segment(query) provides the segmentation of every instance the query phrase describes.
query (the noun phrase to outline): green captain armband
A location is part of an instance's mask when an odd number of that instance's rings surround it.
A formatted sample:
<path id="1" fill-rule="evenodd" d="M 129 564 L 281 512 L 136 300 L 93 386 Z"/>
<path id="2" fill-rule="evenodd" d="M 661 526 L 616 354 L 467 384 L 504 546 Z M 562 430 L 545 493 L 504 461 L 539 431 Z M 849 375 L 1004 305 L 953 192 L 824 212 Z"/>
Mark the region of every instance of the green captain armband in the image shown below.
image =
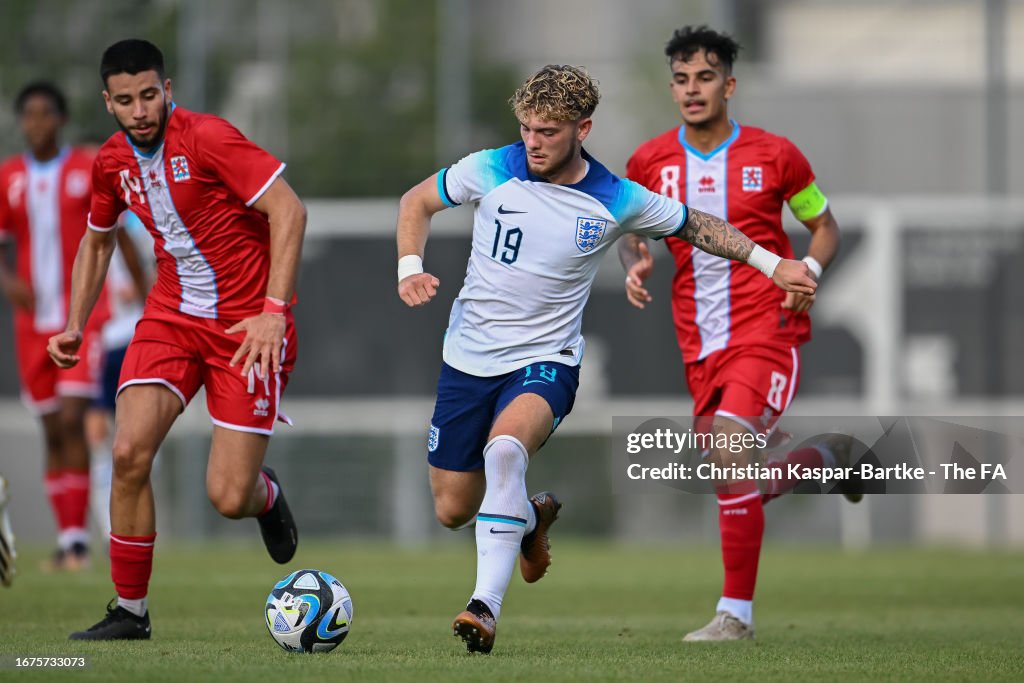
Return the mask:
<path id="1" fill-rule="evenodd" d="M 803 221 L 809 220 L 818 216 L 824 211 L 827 206 L 828 202 L 826 197 L 814 182 L 802 190 L 791 197 L 788 203 L 794 215 L 798 220 Z"/>

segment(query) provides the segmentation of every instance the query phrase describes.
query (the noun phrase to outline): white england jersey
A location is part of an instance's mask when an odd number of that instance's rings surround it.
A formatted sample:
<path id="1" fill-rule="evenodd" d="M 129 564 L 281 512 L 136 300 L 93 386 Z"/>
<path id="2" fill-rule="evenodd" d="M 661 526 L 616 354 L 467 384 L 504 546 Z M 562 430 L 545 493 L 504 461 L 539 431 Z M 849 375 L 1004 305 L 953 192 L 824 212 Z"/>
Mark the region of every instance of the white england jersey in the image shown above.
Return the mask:
<path id="1" fill-rule="evenodd" d="M 520 142 L 506 147 L 474 153 L 438 173 L 438 191 L 446 206 L 476 203 L 471 254 L 464 284 L 453 305 L 443 351 L 444 362 L 465 373 L 485 377 L 501 375 L 543 360 L 577 366 L 583 357 L 582 314 L 602 255 L 623 233 L 632 232 L 659 240 L 680 231 L 688 213 L 682 203 L 650 191 L 636 183 L 615 176 L 584 151 L 589 167 L 583 181 L 572 185 L 552 184 L 528 172 L 525 145 Z"/>

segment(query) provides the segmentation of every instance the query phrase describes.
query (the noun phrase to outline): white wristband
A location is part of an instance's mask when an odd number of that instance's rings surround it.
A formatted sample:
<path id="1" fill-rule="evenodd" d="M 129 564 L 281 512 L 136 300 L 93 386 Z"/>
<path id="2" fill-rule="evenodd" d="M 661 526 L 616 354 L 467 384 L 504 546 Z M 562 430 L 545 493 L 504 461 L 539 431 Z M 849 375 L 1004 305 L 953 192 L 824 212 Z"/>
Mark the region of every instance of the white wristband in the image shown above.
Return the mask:
<path id="1" fill-rule="evenodd" d="M 777 266 L 782 261 L 781 257 L 755 244 L 753 249 L 747 260 L 748 264 L 756 268 L 766 276 L 771 278 Z"/>
<path id="2" fill-rule="evenodd" d="M 408 276 L 425 272 L 424 271 L 421 257 L 417 255 L 407 255 L 399 258 L 397 271 L 398 275 L 398 281 L 400 282 Z"/>
<path id="3" fill-rule="evenodd" d="M 815 276 L 815 278 L 820 280 L 823 270 L 822 265 L 812 256 L 808 255 L 801 260 L 806 263 Z"/>

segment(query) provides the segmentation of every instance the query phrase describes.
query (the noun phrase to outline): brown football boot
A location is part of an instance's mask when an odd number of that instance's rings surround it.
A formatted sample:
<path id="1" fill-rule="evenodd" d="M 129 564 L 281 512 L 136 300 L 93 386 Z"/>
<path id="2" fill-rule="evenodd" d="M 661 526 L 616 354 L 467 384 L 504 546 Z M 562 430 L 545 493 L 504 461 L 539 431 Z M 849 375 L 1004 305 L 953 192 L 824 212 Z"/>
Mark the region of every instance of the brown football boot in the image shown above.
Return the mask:
<path id="1" fill-rule="evenodd" d="M 468 604 L 466 610 L 457 615 L 453 623 L 453 635 L 459 637 L 465 642 L 468 652 L 490 653 L 494 644 L 496 628 L 496 621 L 491 611 L 481 600 L 473 599 Z"/>
<path id="2" fill-rule="evenodd" d="M 543 492 L 534 495 L 530 500 L 536 514 L 536 527 L 532 532 L 524 537 L 521 545 L 520 566 L 522 576 L 525 582 L 532 583 L 542 578 L 551 564 L 550 545 L 548 537 L 548 529 L 556 520 L 562 506 L 552 492 Z"/>

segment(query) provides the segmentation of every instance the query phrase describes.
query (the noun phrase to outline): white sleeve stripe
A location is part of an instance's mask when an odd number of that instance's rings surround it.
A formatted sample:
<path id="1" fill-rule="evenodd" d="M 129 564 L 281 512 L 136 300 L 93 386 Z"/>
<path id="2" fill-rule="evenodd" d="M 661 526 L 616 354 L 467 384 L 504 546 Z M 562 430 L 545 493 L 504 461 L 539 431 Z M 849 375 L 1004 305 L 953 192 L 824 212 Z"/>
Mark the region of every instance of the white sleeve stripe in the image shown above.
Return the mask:
<path id="1" fill-rule="evenodd" d="M 108 227 L 102 227 L 95 225 L 88 219 L 87 224 L 89 229 L 99 232 L 105 233 L 110 231 L 117 227 L 116 223 Z"/>
<path id="2" fill-rule="evenodd" d="M 154 542 L 150 542 L 146 543 L 142 542 L 128 541 L 117 538 L 112 532 L 109 536 L 110 540 L 119 543 L 126 545 L 136 546 L 143 547 L 152 547 L 155 545 Z"/>
<path id="3" fill-rule="evenodd" d="M 286 166 L 285 162 L 281 164 L 260 189 L 246 202 L 246 206 L 252 206 L 267 190 L 270 186 L 284 170 Z"/>

